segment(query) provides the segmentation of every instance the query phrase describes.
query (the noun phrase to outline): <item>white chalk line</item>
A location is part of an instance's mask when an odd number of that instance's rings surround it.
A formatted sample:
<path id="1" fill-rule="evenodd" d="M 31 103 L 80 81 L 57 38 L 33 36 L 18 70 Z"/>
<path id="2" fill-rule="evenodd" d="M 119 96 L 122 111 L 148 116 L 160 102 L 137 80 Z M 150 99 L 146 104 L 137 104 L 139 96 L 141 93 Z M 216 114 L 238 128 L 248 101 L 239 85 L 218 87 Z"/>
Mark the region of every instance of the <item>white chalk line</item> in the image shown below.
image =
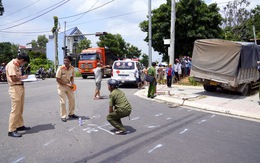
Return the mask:
<path id="1" fill-rule="evenodd" d="M 17 163 L 24 159 L 24 157 L 23 157 L 21 158 L 20 158 L 13 162 L 13 163 Z"/>
<path id="2" fill-rule="evenodd" d="M 159 144 L 147 152 L 150 153 L 152 152 L 156 149 L 162 147 L 162 144 Z"/>
<path id="3" fill-rule="evenodd" d="M 201 120 L 201 121 L 197 123 L 200 124 L 207 121 L 208 120 Z"/>
<path id="4" fill-rule="evenodd" d="M 189 130 L 187 129 L 185 129 L 178 134 L 182 134 L 186 132 L 187 131 Z"/>

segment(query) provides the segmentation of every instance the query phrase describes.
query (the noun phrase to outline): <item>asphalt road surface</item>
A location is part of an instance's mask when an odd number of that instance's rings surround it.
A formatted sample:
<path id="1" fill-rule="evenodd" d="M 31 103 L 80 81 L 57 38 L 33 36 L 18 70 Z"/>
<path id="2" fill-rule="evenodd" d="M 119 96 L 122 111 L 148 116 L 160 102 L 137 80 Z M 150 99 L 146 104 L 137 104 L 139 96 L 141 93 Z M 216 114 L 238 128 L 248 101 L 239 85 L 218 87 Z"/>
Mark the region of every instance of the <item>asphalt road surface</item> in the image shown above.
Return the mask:
<path id="1" fill-rule="evenodd" d="M 83 121 L 83 126 L 78 126 L 78 120 L 69 120 L 66 122 L 61 122 L 59 114 L 59 98 L 57 92 L 57 85 L 55 79 L 40 80 L 36 82 L 29 82 L 25 83 L 26 94 L 24 116 L 25 125 L 33 128 L 23 133 L 22 138 L 13 138 L 7 136 L 8 130 L 8 122 L 10 110 L 10 99 L 8 93 L 8 85 L 5 83 L 0 83 L 0 150 L 0 163 L 63 163 L 82 162 L 95 163 L 99 162 L 106 163 L 113 163 L 117 162 L 124 163 L 173 163 L 177 162 L 224 163 L 260 163 L 260 127 L 259 122 L 250 121 L 209 113 L 202 112 L 189 108 L 180 107 L 172 108 L 171 104 L 155 102 L 156 100 L 146 99 L 142 99 L 134 95 L 138 88 L 131 87 L 120 87 L 126 94 L 133 108 L 131 116 L 123 119 L 123 123 L 126 127 L 128 131 L 128 135 L 115 135 L 110 131 L 114 128 L 105 120 L 108 113 L 108 92 L 106 83 L 107 79 L 103 79 L 101 93 L 105 99 L 97 100 L 93 100 L 95 86 L 94 79 L 88 79 L 76 78 L 77 90 L 75 91 L 76 103 L 76 114 L 82 117 Z"/>

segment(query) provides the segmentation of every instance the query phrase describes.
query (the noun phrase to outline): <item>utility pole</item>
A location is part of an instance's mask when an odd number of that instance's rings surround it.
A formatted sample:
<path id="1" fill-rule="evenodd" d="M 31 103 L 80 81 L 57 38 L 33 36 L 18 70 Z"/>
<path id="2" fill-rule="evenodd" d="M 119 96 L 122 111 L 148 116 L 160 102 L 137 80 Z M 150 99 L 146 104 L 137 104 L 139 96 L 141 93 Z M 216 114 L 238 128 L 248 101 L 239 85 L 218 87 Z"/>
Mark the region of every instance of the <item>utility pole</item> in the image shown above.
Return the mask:
<path id="1" fill-rule="evenodd" d="M 175 0 L 172 0 L 171 3 L 171 26 L 170 41 L 170 47 L 168 52 L 169 58 L 169 63 L 173 65 L 174 63 L 174 58 L 175 54 L 174 56 L 175 48 L 175 25 L 176 17 L 175 4 Z"/>
<path id="2" fill-rule="evenodd" d="M 52 32 L 54 36 L 54 46 L 55 50 L 54 51 L 55 55 L 54 68 L 55 73 L 56 73 L 58 66 L 59 63 L 58 58 L 58 17 L 56 16 L 52 17 L 54 18 L 54 27 L 52 28 Z"/>
<path id="3" fill-rule="evenodd" d="M 148 54 L 149 58 L 149 66 L 151 66 L 152 60 L 152 30 L 151 15 L 151 0 L 148 0 L 148 10 L 149 20 L 148 39 L 148 46 L 149 44 L 148 52 L 149 56 Z"/>
<path id="4" fill-rule="evenodd" d="M 66 47 L 66 21 L 64 21 L 64 46 L 62 47 Z M 64 57 L 67 56 L 66 51 L 67 50 L 62 51 L 64 52 Z"/>

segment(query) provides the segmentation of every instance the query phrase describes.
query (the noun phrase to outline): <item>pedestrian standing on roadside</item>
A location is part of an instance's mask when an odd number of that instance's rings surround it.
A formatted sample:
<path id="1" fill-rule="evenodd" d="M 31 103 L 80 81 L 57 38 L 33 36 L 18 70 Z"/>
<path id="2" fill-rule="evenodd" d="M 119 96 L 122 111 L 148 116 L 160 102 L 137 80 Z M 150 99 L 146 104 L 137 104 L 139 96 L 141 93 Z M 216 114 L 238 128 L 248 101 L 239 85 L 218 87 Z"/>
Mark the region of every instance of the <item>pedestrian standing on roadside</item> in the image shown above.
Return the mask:
<path id="1" fill-rule="evenodd" d="M 154 80 L 150 82 L 149 83 L 148 93 L 147 97 L 149 98 L 153 98 L 155 97 L 156 87 L 156 72 L 155 68 L 156 66 L 156 62 L 152 62 L 152 66 L 148 69 L 148 75 L 152 76 L 153 78 L 154 76 Z"/>
<path id="2" fill-rule="evenodd" d="M 25 127 L 23 117 L 24 105 L 25 91 L 24 86 L 22 80 L 27 78 L 29 76 L 27 75 L 22 75 L 22 73 L 20 67 L 23 67 L 25 64 L 30 62 L 30 59 L 28 55 L 24 53 L 19 53 L 21 54 L 18 54 L 17 58 L 12 60 L 7 64 L 6 69 L 6 75 L 9 86 L 9 93 L 11 100 L 11 111 L 9 119 L 9 121 L 8 136 L 13 137 L 19 137 L 23 136 L 17 131 L 23 131 L 30 130 L 30 127 Z"/>
<path id="3" fill-rule="evenodd" d="M 117 80 L 113 79 L 109 79 L 107 82 L 108 86 L 108 90 L 110 91 L 109 100 L 109 113 L 107 116 L 107 121 L 116 129 L 115 134 L 126 134 L 126 130 L 122 123 L 121 119 L 130 115 L 132 108 L 125 95 L 125 93 L 118 89 L 119 83 Z"/>
<path id="4" fill-rule="evenodd" d="M 93 70 L 95 78 L 95 84 L 96 86 L 94 95 L 93 99 L 96 100 L 100 99 L 102 98 L 100 94 L 101 87 L 102 77 L 103 73 L 102 75 L 102 69 L 105 68 L 106 68 L 106 66 L 102 66 L 101 63 L 98 62 L 97 65 L 98 66 L 94 69 Z"/>
<path id="5" fill-rule="evenodd" d="M 56 76 L 57 86 L 58 92 L 60 99 L 60 114 L 62 122 L 66 122 L 67 121 L 66 104 L 66 98 L 68 98 L 69 110 L 68 118 L 78 118 L 78 116 L 74 114 L 75 110 L 75 101 L 74 94 L 72 89 L 74 84 L 74 67 L 70 65 L 73 59 L 71 56 L 66 56 L 64 59 L 64 65 L 60 66 L 57 71 Z"/>
<path id="6" fill-rule="evenodd" d="M 167 74 L 166 73 L 167 77 L 167 87 L 169 87 L 170 88 L 172 84 L 172 78 L 174 75 L 174 71 L 171 64 L 169 64 L 166 70 Z"/>

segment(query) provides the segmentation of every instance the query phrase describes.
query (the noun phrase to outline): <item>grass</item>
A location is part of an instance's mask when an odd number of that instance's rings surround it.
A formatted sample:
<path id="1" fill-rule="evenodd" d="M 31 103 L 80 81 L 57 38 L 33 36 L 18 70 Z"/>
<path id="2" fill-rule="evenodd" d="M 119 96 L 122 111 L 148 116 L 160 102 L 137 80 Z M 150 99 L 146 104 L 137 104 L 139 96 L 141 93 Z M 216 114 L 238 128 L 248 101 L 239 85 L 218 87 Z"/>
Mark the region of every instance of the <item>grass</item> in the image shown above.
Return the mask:
<path id="1" fill-rule="evenodd" d="M 188 76 L 190 77 L 185 77 L 180 80 L 178 84 L 182 85 L 193 86 L 201 86 L 201 84 L 195 81 L 194 81 L 193 77 L 192 77 Z"/>

